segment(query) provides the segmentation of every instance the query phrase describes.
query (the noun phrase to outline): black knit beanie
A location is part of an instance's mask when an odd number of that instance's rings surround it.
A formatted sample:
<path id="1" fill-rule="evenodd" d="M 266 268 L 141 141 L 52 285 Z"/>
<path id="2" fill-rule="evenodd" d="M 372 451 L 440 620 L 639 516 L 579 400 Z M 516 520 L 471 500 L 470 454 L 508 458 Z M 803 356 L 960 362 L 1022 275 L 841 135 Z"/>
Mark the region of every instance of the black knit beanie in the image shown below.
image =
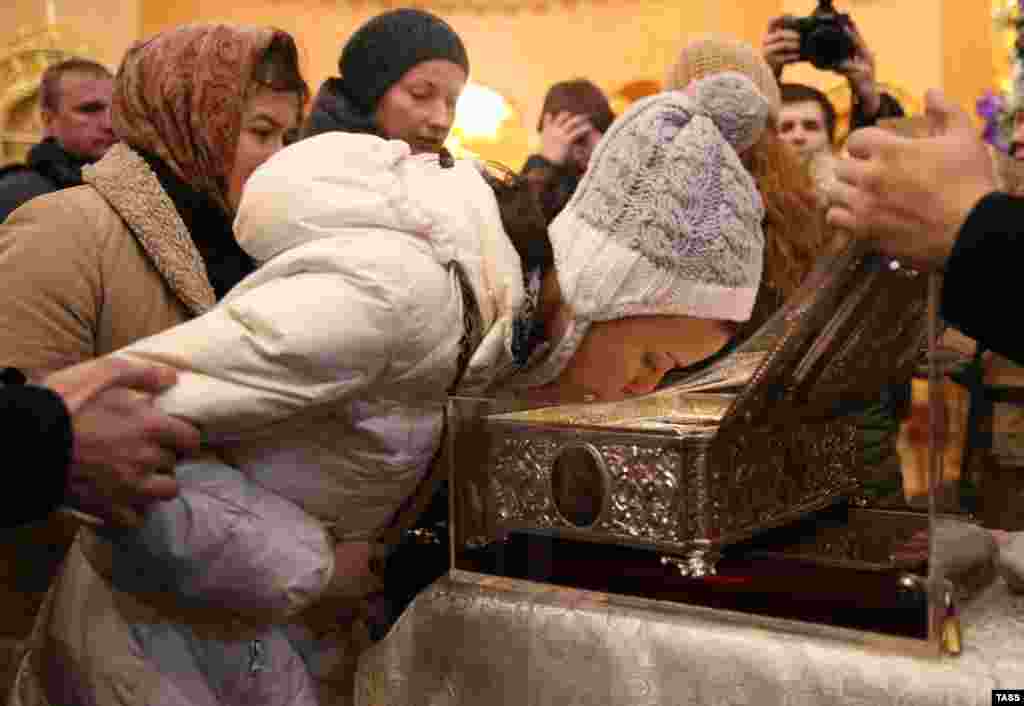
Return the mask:
<path id="1" fill-rule="evenodd" d="M 363 111 L 372 114 L 381 98 L 408 70 L 425 61 L 439 59 L 448 60 L 460 66 L 469 74 L 469 63 L 466 50 L 460 38 L 444 20 L 428 12 L 408 8 L 386 12 L 371 19 L 356 31 L 345 46 L 339 60 L 339 70 L 345 94 Z"/>

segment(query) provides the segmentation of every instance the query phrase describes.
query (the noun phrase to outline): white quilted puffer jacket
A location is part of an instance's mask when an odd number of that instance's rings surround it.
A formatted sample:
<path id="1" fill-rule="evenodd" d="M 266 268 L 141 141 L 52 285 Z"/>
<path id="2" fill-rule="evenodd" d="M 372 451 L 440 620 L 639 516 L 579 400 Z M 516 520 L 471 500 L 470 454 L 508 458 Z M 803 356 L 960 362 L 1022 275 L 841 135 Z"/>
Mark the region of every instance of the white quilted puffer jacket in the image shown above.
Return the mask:
<path id="1" fill-rule="evenodd" d="M 384 526 L 423 477 L 439 445 L 446 392 L 454 380 L 464 327 L 464 303 L 454 263 L 462 268 L 480 311 L 485 335 L 476 360 L 494 360 L 509 344 L 512 319 L 523 298 L 519 259 L 504 233 L 494 195 L 472 162 L 441 168 L 436 155 L 412 156 L 406 143 L 364 135 L 328 133 L 299 142 L 275 155 L 249 178 L 234 227 L 241 246 L 262 265 L 208 313 L 117 353 L 177 367 L 180 382 L 158 399 L 162 409 L 197 423 L 210 450 L 228 463 L 188 463 L 178 468 L 183 494 L 150 514 L 142 532 L 88 531 L 76 543 L 38 622 L 33 648 L 21 667 L 13 704 L 183 704 L 187 706 L 348 703 L 354 660 L 344 636 L 295 615 L 319 604 L 337 583 L 332 540 L 365 539 Z M 487 377 L 486 365 L 470 363 L 469 378 Z M 347 616 L 328 613 L 327 621 L 343 626 Z"/>

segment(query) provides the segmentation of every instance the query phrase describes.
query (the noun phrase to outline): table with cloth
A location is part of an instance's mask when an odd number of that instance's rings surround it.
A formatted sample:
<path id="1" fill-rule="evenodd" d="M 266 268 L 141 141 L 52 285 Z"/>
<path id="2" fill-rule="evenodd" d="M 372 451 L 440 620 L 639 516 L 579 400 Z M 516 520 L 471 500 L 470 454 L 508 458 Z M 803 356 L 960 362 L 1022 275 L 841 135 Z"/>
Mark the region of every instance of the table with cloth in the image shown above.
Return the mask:
<path id="1" fill-rule="evenodd" d="M 993 689 L 1024 689 L 1024 596 L 1011 593 L 1001 578 L 986 589 L 963 610 L 964 648 L 960 656 L 906 656 L 879 649 L 886 640 L 851 631 L 843 639 L 788 623 L 683 605 L 580 590 L 455 570 L 420 594 L 388 635 L 363 656 L 357 682 L 357 703 L 366 706 L 642 706 L 658 704 L 826 706 L 830 704 L 898 704 L 902 706 L 988 706 Z"/>

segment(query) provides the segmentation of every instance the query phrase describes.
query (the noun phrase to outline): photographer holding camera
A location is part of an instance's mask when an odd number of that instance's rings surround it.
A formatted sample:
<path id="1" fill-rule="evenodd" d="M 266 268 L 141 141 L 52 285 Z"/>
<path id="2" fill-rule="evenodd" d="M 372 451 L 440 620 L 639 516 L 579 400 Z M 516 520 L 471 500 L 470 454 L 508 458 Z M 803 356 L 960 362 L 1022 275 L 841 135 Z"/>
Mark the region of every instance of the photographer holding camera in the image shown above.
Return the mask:
<path id="1" fill-rule="evenodd" d="M 785 15 L 772 19 L 762 43 L 763 55 L 780 81 L 785 65 L 806 61 L 816 68 L 835 72 L 846 77 L 851 89 L 853 100 L 849 130 L 875 125 L 879 119 L 904 116 L 904 111 L 896 99 L 880 90 L 875 77 L 875 58 L 851 18 L 847 14 L 835 12 L 832 0 L 819 0 L 818 6 L 810 16 L 801 18 Z"/>

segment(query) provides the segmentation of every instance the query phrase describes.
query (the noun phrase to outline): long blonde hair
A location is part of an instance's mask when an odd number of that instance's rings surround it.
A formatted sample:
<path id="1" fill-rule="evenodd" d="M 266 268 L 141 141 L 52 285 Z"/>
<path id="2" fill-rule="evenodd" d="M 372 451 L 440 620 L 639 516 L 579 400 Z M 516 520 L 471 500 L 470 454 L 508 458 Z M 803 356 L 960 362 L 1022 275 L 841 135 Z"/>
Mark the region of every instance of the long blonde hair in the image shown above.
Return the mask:
<path id="1" fill-rule="evenodd" d="M 831 237 L 818 197 L 815 185 L 809 173 L 779 137 L 773 125 L 768 125 L 758 142 L 742 156 L 742 161 L 755 180 L 765 205 L 764 231 L 765 235 L 765 258 L 763 280 L 768 286 L 787 296 L 798 287 Z"/>

